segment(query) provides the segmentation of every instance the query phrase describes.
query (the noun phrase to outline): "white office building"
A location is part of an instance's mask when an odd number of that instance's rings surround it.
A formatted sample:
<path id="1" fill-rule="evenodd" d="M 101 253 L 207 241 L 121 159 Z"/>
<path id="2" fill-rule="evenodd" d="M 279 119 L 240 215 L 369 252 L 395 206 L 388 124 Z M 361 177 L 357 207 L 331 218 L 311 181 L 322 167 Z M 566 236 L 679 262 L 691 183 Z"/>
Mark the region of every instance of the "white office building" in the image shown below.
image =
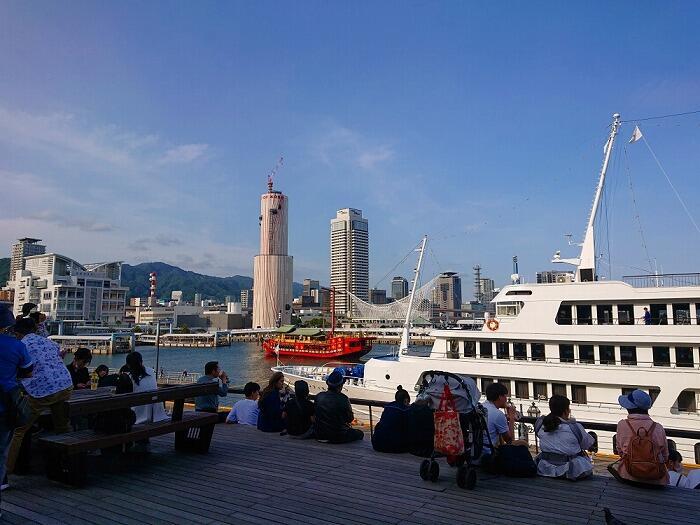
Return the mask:
<path id="1" fill-rule="evenodd" d="M 53 321 L 72 321 L 98 325 L 111 325 L 123 321 L 125 309 L 125 299 L 129 288 L 121 286 L 121 262 L 110 262 L 83 265 L 67 257 L 53 253 L 24 257 L 24 269 L 16 272 L 14 281 L 7 284 L 15 290 L 14 303 L 14 311 L 16 315 L 20 313 L 23 304 L 29 302 L 37 304 L 40 311 Z"/>
<path id="2" fill-rule="evenodd" d="M 351 303 L 348 292 L 365 301 L 369 301 L 369 248 L 368 225 L 367 219 L 363 218 L 361 210 L 346 208 L 337 211 L 336 218 L 331 220 L 330 244 L 331 260 L 330 278 L 331 286 L 335 288 L 335 310 L 337 314 L 351 316 L 350 307 Z"/>

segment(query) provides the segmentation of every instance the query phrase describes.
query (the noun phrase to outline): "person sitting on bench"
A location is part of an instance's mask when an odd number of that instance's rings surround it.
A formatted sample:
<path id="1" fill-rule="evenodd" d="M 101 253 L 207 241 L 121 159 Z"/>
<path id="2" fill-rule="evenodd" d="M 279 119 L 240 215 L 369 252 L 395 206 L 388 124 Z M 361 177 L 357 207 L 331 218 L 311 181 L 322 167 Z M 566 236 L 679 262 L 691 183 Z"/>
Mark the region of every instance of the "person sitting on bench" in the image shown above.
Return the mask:
<path id="1" fill-rule="evenodd" d="M 91 378 L 87 367 L 90 363 L 92 359 L 92 354 L 89 348 L 78 348 L 74 353 L 73 360 L 67 367 L 71 377 L 74 389 L 89 389 L 91 386 Z"/>
<path id="2" fill-rule="evenodd" d="M 195 410 L 199 412 L 206 412 L 218 414 L 220 423 L 225 421 L 228 414 L 225 412 L 219 413 L 219 397 L 226 397 L 228 390 L 229 379 L 226 373 L 220 369 L 217 361 L 211 361 L 205 364 L 205 374 L 197 380 L 197 384 L 201 384 L 211 382 L 217 382 L 219 389 L 217 393 L 204 396 L 197 396 L 195 399 Z"/>
<path id="3" fill-rule="evenodd" d="M 133 351 L 126 356 L 126 363 L 129 368 L 129 374 L 133 382 L 133 392 L 136 393 L 158 390 L 154 368 L 144 367 L 142 355 L 139 352 Z M 133 407 L 133 409 L 136 414 L 136 424 L 163 421 L 169 419 L 162 402 Z"/>
<path id="4" fill-rule="evenodd" d="M 354 419 L 354 415 L 348 397 L 341 393 L 345 379 L 339 371 L 335 370 L 325 379 L 329 389 L 316 395 L 315 406 L 316 417 L 315 426 L 315 435 L 318 440 L 333 443 L 346 443 L 364 439 L 364 434 L 361 430 L 352 428 L 351 424 Z"/>
<path id="5" fill-rule="evenodd" d="M 550 414 L 539 418 L 535 423 L 535 432 L 539 440 L 541 453 L 537 457 L 537 471 L 538 475 L 576 480 L 591 476 L 593 472 L 593 466 L 585 452 L 594 446 L 595 441 L 593 437 L 585 431 L 581 425 L 570 418 L 570 400 L 564 396 L 554 394 L 549 401 Z"/>

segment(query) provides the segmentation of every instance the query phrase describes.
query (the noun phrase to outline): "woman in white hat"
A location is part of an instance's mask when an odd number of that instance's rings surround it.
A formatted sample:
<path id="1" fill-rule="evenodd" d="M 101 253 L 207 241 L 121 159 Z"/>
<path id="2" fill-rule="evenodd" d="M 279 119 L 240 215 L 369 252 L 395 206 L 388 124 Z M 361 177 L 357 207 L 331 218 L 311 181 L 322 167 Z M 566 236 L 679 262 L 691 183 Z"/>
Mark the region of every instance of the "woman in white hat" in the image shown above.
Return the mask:
<path id="1" fill-rule="evenodd" d="M 649 417 L 648 411 L 653 403 L 648 393 L 640 389 L 636 389 L 627 395 L 621 395 L 618 399 L 619 404 L 629 412 L 627 418 L 618 422 L 616 436 L 617 448 L 620 455 L 620 460 L 609 467 L 609 471 L 619 480 L 636 484 L 658 486 L 668 485 L 669 477 L 666 465 L 669 455 L 668 444 L 664 428 Z"/>

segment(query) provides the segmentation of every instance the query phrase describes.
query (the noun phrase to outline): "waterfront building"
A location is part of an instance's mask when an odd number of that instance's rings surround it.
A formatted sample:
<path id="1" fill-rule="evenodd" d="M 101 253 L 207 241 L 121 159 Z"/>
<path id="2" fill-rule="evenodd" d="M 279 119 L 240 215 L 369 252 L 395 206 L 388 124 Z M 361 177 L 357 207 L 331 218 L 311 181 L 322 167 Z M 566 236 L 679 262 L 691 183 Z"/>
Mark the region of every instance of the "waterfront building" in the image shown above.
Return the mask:
<path id="1" fill-rule="evenodd" d="M 480 293 L 483 303 L 486 304 L 490 303 L 496 295 L 495 286 L 494 280 L 487 277 L 484 277 L 479 280 Z"/>
<path id="2" fill-rule="evenodd" d="M 408 281 L 404 277 L 398 276 L 393 277 L 391 286 L 392 294 L 391 294 L 394 300 L 398 300 L 402 299 L 408 295 L 409 288 L 408 287 Z"/>
<path id="3" fill-rule="evenodd" d="M 36 255 L 41 255 L 46 253 L 46 246 L 44 245 L 38 244 L 42 239 L 26 238 L 19 239 L 12 245 L 10 267 L 8 277 L 8 283 L 16 278 L 16 272 L 25 268 L 24 258 Z"/>
<path id="4" fill-rule="evenodd" d="M 562 271 L 550 270 L 548 271 L 543 271 L 537 272 L 536 277 L 536 282 L 539 284 L 564 283 L 573 282 L 574 278 L 574 271 Z"/>
<path id="5" fill-rule="evenodd" d="M 254 257 L 254 286 L 256 299 L 253 304 L 253 327 L 268 328 L 291 323 L 293 258 L 288 255 L 288 198 L 281 192 L 273 189 L 273 181 L 268 179 L 268 192 L 261 196 L 259 223 L 260 223 L 260 254 Z"/>
<path id="6" fill-rule="evenodd" d="M 437 320 L 441 318 L 447 321 L 451 321 L 461 317 L 462 294 L 461 291 L 461 279 L 457 273 L 453 272 L 446 272 L 438 276 L 435 288 L 434 287 L 432 300 L 435 310 L 435 316 Z"/>
<path id="7" fill-rule="evenodd" d="M 375 304 L 384 305 L 382 304 L 387 304 L 387 295 L 386 290 L 374 288 L 370 290 L 370 303 Z"/>
<path id="8" fill-rule="evenodd" d="M 330 244 L 331 258 L 331 267 L 330 274 L 331 286 L 335 288 L 335 306 L 336 314 L 349 316 L 353 315 L 350 309 L 351 303 L 349 293 L 364 301 L 369 301 L 369 247 L 368 224 L 367 219 L 363 218 L 361 210 L 346 208 L 337 211 L 336 218 L 331 220 Z"/>
<path id="9" fill-rule="evenodd" d="M 134 323 L 138 325 L 145 324 L 153 324 L 160 322 L 173 323 L 175 316 L 175 307 L 163 306 L 157 305 L 151 306 L 145 305 L 146 301 L 142 301 L 140 306 L 136 306 L 134 312 Z"/>
<path id="10" fill-rule="evenodd" d="M 253 305 L 253 289 L 244 289 L 246 290 L 241 290 L 240 295 L 240 300 L 242 309 L 247 310 L 252 309 Z"/>
<path id="11" fill-rule="evenodd" d="M 17 271 L 15 280 L 9 283 L 14 290 L 14 313 L 18 315 L 23 304 L 29 302 L 37 304 L 40 311 L 46 315 L 49 320 L 60 321 L 74 321 L 89 324 L 111 325 L 123 321 L 128 287 L 121 286 L 121 261 L 83 265 L 67 257 L 53 253 L 24 257 L 24 269 Z"/>

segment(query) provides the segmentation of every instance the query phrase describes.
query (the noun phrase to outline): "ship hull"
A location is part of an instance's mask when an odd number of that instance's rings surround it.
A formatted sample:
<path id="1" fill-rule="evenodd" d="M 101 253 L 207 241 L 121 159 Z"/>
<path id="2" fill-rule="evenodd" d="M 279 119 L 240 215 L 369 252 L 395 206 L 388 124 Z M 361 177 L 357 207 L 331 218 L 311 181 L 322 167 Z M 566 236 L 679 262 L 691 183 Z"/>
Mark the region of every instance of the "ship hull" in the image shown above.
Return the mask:
<path id="1" fill-rule="evenodd" d="M 278 356 L 291 356 L 322 359 L 332 359 L 351 356 L 358 357 L 367 353 L 371 350 L 373 338 L 357 336 L 337 336 L 326 340 L 305 340 L 286 338 L 269 338 L 264 340 L 262 345 L 266 356 L 274 356 L 277 352 Z"/>

